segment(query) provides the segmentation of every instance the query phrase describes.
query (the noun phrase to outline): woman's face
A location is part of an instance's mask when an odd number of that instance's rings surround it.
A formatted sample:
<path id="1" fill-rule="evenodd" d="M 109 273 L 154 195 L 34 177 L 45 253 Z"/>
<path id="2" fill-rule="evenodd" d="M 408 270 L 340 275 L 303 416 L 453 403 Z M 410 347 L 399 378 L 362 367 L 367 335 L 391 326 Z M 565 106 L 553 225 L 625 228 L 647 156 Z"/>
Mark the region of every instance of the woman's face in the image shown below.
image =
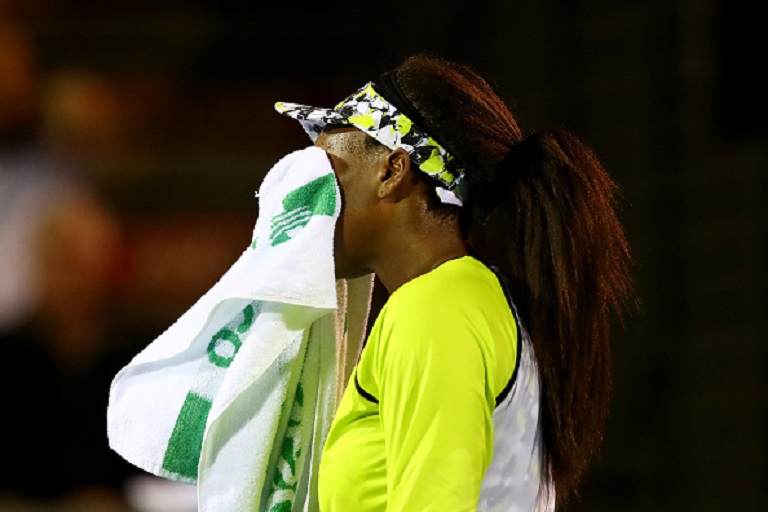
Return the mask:
<path id="1" fill-rule="evenodd" d="M 341 214 L 336 226 L 334 245 L 334 255 L 337 278 L 350 278 L 372 273 L 371 265 L 377 247 L 378 235 L 383 224 L 378 195 L 379 171 L 386 163 L 385 152 L 368 147 L 365 143 L 366 134 L 354 128 L 344 127 L 325 130 L 317 139 L 314 145 L 325 150 L 329 156 L 341 189 L 342 205 Z"/>

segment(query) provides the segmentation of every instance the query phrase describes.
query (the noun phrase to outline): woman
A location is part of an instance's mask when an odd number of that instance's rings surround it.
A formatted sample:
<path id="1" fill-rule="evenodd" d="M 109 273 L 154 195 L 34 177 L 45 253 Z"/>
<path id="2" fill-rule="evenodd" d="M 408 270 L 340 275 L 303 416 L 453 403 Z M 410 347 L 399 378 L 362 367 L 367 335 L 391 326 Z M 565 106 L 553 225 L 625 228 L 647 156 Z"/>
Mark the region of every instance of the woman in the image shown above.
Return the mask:
<path id="1" fill-rule="evenodd" d="M 630 290 L 627 243 L 615 212 L 615 186 L 590 149 L 566 131 L 542 131 L 523 137 L 512 114 L 482 77 L 467 66 L 418 54 L 341 102 L 332 110 L 278 103 L 277 110 L 300 121 L 315 143 L 329 154 L 341 188 L 344 206 L 337 228 L 335 254 L 338 277 L 352 277 L 374 272 L 391 294 L 370 333 L 344 395 L 325 444 L 319 478 L 320 505 L 323 511 L 414 510 L 554 510 L 574 489 L 601 442 L 610 391 L 608 315 L 619 310 Z"/>

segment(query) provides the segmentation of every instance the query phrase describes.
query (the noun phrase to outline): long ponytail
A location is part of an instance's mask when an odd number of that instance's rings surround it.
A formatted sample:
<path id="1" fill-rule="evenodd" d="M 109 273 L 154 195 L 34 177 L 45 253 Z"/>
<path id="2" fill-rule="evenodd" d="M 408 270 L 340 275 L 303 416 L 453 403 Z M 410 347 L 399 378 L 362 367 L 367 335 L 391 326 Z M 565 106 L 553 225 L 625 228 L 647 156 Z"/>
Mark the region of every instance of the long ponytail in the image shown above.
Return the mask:
<path id="1" fill-rule="evenodd" d="M 616 210 L 617 187 L 592 151 L 573 135 L 565 131 L 539 131 L 516 144 L 500 164 L 490 200 L 496 205 L 486 225 L 473 224 L 472 232 L 475 249 L 480 255 L 503 269 L 516 285 L 516 299 L 530 333 L 539 370 L 542 391 L 541 414 L 545 466 L 560 501 L 575 489 L 588 463 L 598 451 L 606 421 L 611 388 L 609 331 L 611 311 L 619 314 L 631 287 L 628 272 L 629 250 Z"/>

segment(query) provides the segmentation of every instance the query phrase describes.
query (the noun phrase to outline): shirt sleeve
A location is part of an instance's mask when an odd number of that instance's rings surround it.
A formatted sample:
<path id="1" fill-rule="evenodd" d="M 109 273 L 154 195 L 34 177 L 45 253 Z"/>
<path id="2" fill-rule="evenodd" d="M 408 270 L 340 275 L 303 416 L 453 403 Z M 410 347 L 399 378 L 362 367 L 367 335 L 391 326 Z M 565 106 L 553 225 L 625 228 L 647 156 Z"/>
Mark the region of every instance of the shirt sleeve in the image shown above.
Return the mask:
<path id="1" fill-rule="evenodd" d="M 405 314 L 396 315 L 396 320 L 382 333 L 385 338 L 379 346 L 376 362 L 380 397 L 380 414 L 384 433 L 387 465 L 388 511 L 463 511 L 476 510 L 483 478 L 492 454 L 493 438 L 491 418 L 494 405 L 486 390 L 485 357 L 470 318 L 459 313 L 421 315 L 411 312 L 422 308 L 414 308 Z"/>

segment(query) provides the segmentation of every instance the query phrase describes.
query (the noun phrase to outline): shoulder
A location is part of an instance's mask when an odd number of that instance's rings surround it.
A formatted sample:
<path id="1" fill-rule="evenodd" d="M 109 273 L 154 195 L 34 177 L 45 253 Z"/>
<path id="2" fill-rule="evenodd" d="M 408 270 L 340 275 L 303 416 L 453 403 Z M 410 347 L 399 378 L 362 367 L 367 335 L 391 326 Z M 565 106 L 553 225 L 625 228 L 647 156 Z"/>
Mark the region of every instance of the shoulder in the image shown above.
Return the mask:
<path id="1" fill-rule="evenodd" d="M 469 348 L 468 339 L 487 339 L 487 325 L 509 315 L 509 309 L 501 287 L 493 272 L 475 258 L 465 257 L 447 262 L 436 269 L 407 283 L 393 293 L 381 313 L 379 321 L 379 346 L 385 350 L 391 350 L 397 346 L 404 350 L 415 351 L 429 350 L 437 345 L 443 350 L 449 348 L 459 351 Z"/>

